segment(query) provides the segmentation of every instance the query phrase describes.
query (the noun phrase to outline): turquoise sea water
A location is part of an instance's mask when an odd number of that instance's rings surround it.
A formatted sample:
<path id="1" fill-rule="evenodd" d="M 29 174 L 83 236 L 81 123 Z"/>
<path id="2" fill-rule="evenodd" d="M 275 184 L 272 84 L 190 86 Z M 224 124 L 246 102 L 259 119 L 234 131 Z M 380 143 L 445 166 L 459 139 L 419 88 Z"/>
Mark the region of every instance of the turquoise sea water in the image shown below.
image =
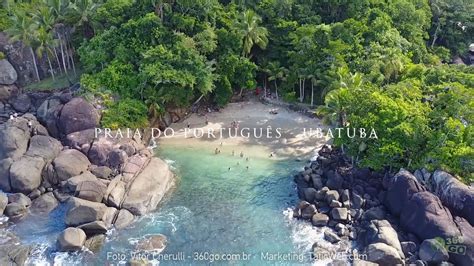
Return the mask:
<path id="1" fill-rule="evenodd" d="M 128 261 L 137 241 L 151 234 L 162 234 L 168 237 L 168 244 L 163 253 L 179 257 L 179 261 L 161 261 L 162 265 L 172 264 L 187 265 L 215 263 L 221 264 L 248 265 L 275 264 L 275 256 L 287 254 L 287 261 L 278 264 L 294 264 L 308 261 L 309 254 L 299 255 L 322 237 L 320 232 L 303 222 L 292 220 L 290 209 L 298 202 L 292 176 L 305 164 L 294 159 L 283 161 L 269 159 L 258 159 L 246 154 L 243 158 L 229 154 L 214 155 L 211 149 L 175 147 L 164 146 L 157 151 L 158 156 L 167 160 L 171 165 L 178 177 L 176 188 L 156 212 L 145 215 L 128 228 L 124 230 L 110 232 L 99 256 L 58 253 L 51 252 L 56 236 L 64 226 L 62 216 L 64 212 L 59 208 L 49 215 L 51 219 L 28 226 L 28 222 L 16 226 L 16 231 L 22 239 L 32 243 L 39 242 L 43 244 L 36 251 L 35 257 L 29 261 L 33 264 L 55 262 L 59 264 L 117 264 L 117 255 L 126 256 Z M 249 161 L 244 160 L 249 156 Z"/>

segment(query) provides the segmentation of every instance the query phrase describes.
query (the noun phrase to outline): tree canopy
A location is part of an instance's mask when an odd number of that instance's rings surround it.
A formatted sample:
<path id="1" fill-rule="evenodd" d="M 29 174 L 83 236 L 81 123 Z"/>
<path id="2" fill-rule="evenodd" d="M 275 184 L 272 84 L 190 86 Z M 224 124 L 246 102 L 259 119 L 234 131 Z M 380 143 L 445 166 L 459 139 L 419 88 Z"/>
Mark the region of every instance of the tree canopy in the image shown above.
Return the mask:
<path id="1" fill-rule="evenodd" d="M 441 167 L 471 180 L 474 167 L 473 128 L 472 123 L 474 72 L 472 67 L 451 65 L 451 59 L 457 56 L 469 64 L 468 47 L 474 40 L 474 3 L 469 0 L 362 0 L 358 1 L 256 0 L 239 1 L 235 0 L 143 0 L 45 0 L 15 1 L 7 0 L 1 10 L 0 29 L 30 48 L 33 57 L 46 58 L 52 75 L 73 68 L 78 60 L 84 72 L 80 82 L 86 92 L 103 97 L 114 107 L 112 98 L 127 103 L 110 109 L 106 122 L 117 127 L 134 124 L 127 120 L 143 121 L 136 116 L 156 115 L 170 107 L 188 107 L 201 98 L 223 107 L 234 96 L 263 85 L 265 93 L 280 100 L 295 101 L 314 107 L 333 126 L 374 128 L 379 133 L 377 142 L 355 137 L 336 139 L 335 144 L 344 147 L 357 163 L 376 169 L 400 167 L 411 168 L 425 166 L 431 168 Z M 128 105 L 132 115 L 124 116 Z"/>

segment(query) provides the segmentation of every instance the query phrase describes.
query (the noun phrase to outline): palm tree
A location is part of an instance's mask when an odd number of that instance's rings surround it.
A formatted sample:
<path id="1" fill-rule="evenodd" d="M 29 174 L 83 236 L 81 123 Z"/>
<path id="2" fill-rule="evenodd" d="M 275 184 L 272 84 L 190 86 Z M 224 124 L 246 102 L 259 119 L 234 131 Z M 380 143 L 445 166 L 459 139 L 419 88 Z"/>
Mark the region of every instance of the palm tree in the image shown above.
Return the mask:
<path id="1" fill-rule="evenodd" d="M 315 76 L 311 74 L 310 76 L 309 74 L 307 78 L 310 79 L 311 85 L 311 107 L 315 106 L 314 105 L 314 85 L 318 82 Z"/>
<path id="2" fill-rule="evenodd" d="M 324 116 L 324 122 L 327 124 L 334 125 L 337 127 L 342 127 L 346 125 L 346 105 L 345 103 L 350 94 L 349 89 L 345 88 L 341 88 L 339 89 L 333 90 L 328 93 L 325 98 L 325 105 L 319 106 L 317 110 L 317 114 Z"/>
<path id="3" fill-rule="evenodd" d="M 325 105 L 318 107 L 317 112 L 318 115 L 323 115 L 326 123 L 335 125 L 339 127 L 343 127 L 347 125 L 346 116 L 346 111 L 348 104 L 348 100 L 353 90 L 359 90 L 363 80 L 362 75 L 358 73 L 352 74 L 347 67 L 343 68 L 342 67 L 338 69 L 339 83 L 340 87 L 337 89 L 331 91 L 326 95 L 325 100 Z"/>
<path id="4" fill-rule="evenodd" d="M 261 49 L 265 49 L 268 43 L 268 32 L 266 28 L 261 26 L 260 25 L 262 21 L 261 17 L 256 14 L 253 10 L 247 10 L 243 12 L 239 19 L 235 21 L 234 25 L 237 30 L 242 34 L 243 38 L 243 45 L 242 56 L 250 56 L 251 50 L 255 44 L 261 48 Z"/>
<path id="5" fill-rule="evenodd" d="M 38 24 L 33 23 L 32 18 L 23 12 L 18 11 L 13 13 L 10 17 L 11 25 L 6 31 L 10 38 L 10 42 L 20 41 L 23 47 L 28 47 L 32 58 L 37 81 L 40 81 L 40 78 L 37 65 L 35 54 L 33 50 L 33 46 L 35 41 L 35 32 Z"/>
<path id="6" fill-rule="evenodd" d="M 94 26 L 94 22 L 92 18 L 100 4 L 98 1 L 92 0 L 75 0 L 70 6 L 70 16 L 69 18 L 73 21 L 75 26 L 82 28 L 84 36 L 88 39 L 92 38 L 95 34 L 93 24 Z"/>
<path id="7" fill-rule="evenodd" d="M 270 75 L 268 79 L 270 81 L 274 81 L 276 98 L 278 101 L 278 80 L 286 80 L 286 77 L 288 73 L 288 71 L 286 68 L 282 67 L 281 68 L 277 62 L 271 62 L 268 67 Z"/>
<path id="8" fill-rule="evenodd" d="M 37 45 L 36 52 L 37 56 L 41 59 L 44 54 L 46 54 L 46 55 L 50 70 L 53 80 L 55 80 L 54 70 L 50 59 L 50 54 L 52 57 L 53 53 L 53 49 L 52 48 L 55 44 L 55 42 L 50 31 L 48 32 L 44 27 L 40 27 L 37 32 L 37 36 L 36 36 L 38 43 L 38 47 Z"/>

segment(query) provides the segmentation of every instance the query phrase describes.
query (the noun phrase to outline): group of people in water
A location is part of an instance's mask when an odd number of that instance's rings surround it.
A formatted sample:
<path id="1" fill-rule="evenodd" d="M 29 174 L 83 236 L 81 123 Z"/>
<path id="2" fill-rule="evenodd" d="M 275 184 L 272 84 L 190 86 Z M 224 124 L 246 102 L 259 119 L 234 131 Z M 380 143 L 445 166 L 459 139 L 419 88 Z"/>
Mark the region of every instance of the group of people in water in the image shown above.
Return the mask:
<path id="1" fill-rule="evenodd" d="M 217 155 L 221 153 L 221 150 L 218 148 L 217 147 L 214 151 L 215 155 Z M 244 157 L 244 153 L 241 151 L 239 155 L 241 159 L 242 158 Z M 274 156 L 274 154 L 272 151 L 269 156 L 271 158 L 275 157 Z M 235 156 L 235 150 L 232 150 L 232 156 Z M 249 157 L 246 157 L 245 160 L 247 162 L 249 161 Z M 231 169 L 231 167 L 228 167 L 228 171 L 232 170 Z M 223 146 L 223 144 L 221 141 L 220 146 Z M 246 166 L 247 171 L 249 168 L 249 166 Z M 240 165 L 240 162 L 237 162 L 237 165 Z"/>

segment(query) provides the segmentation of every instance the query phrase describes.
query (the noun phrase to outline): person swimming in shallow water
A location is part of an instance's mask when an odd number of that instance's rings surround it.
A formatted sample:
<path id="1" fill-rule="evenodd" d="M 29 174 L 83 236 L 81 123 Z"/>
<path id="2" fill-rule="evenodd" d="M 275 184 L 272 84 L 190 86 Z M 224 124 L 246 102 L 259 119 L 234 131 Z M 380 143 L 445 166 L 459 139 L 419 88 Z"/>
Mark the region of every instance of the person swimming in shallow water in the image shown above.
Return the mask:
<path id="1" fill-rule="evenodd" d="M 240 155 L 241 159 L 244 155 L 243 152 L 241 152 Z"/>
<path id="2" fill-rule="evenodd" d="M 233 149 L 232 151 L 232 156 L 236 155 L 235 154 L 235 151 Z"/>
<path id="3" fill-rule="evenodd" d="M 274 152 L 270 153 L 270 156 L 268 157 L 273 157 L 274 156 L 273 153 Z"/>

